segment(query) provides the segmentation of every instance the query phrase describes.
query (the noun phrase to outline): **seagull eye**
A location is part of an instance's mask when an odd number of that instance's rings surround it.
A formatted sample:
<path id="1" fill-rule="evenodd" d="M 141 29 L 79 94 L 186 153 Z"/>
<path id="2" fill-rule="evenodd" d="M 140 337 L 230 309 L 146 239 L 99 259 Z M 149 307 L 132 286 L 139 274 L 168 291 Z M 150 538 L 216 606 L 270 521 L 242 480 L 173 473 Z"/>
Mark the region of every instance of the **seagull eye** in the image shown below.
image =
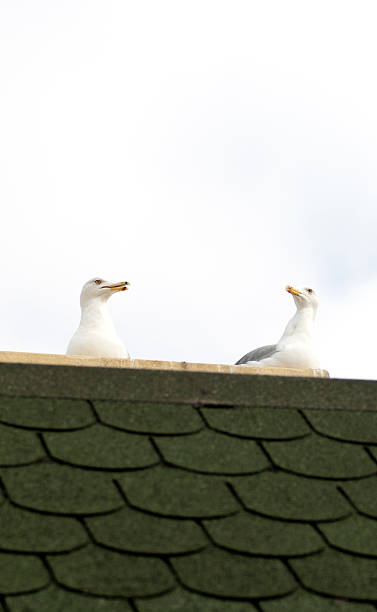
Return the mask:
<path id="1" fill-rule="evenodd" d="M 314 291 L 310 288 L 307 288 L 307 292 L 310 294 L 314 293 L 312 292 Z"/>
<path id="2" fill-rule="evenodd" d="M 94 282 L 95 284 L 100 285 L 102 282 L 102 280 L 100 279 L 96 279 Z"/>

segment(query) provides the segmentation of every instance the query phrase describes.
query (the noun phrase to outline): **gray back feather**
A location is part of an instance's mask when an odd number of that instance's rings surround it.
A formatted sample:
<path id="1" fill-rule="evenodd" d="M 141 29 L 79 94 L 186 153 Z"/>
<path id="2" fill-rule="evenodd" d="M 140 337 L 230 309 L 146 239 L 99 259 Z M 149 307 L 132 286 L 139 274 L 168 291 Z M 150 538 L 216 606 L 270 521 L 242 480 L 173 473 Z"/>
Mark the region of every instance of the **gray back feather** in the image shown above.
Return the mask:
<path id="1" fill-rule="evenodd" d="M 277 352 L 277 344 L 272 345 L 268 345 L 257 348 L 243 356 L 241 359 L 236 362 L 236 366 L 237 365 L 245 364 L 251 361 L 260 361 L 263 359 L 271 357 L 275 353 Z"/>

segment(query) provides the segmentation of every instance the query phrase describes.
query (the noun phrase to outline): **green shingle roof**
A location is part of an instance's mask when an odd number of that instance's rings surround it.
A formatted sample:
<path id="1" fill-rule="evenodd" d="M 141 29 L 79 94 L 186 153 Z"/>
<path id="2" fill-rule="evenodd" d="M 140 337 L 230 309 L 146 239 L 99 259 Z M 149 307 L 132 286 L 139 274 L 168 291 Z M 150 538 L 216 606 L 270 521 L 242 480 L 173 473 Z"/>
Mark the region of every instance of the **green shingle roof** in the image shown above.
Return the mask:
<path id="1" fill-rule="evenodd" d="M 155 371 L 0 363 L 0 612 L 329 612 L 377 612 L 377 382 L 185 372 Z"/>

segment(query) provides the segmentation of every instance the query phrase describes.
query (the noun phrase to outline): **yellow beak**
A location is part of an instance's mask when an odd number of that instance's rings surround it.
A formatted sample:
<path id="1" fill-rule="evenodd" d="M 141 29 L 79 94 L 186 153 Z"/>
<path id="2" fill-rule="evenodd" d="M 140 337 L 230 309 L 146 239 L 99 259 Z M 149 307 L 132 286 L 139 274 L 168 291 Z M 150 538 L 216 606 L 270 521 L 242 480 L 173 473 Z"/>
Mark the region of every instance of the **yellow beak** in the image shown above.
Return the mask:
<path id="1" fill-rule="evenodd" d="M 300 295 L 300 291 L 299 291 L 293 287 L 289 285 L 286 286 L 286 291 L 293 295 L 297 295 L 298 296 Z"/>
<path id="2" fill-rule="evenodd" d="M 119 291 L 124 291 L 128 289 L 128 287 L 130 284 L 129 282 L 123 281 L 125 282 L 121 282 L 110 285 L 104 286 L 101 288 L 108 288 L 110 289 L 114 292 Z"/>

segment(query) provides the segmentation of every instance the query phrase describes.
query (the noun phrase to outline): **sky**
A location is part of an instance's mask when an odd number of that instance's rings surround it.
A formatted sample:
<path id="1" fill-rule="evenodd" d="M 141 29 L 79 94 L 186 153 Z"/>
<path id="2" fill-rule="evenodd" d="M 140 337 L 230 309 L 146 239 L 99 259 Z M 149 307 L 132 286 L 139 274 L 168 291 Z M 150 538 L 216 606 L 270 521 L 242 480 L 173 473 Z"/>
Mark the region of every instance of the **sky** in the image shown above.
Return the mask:
<path id="1" fill-rule="evenodd" d="M 284 290 L 285 284 L 313 287 L 321 300 L 315 327 L 322 367 L 334 377 L 376 379 L 377 229 L 377 82 L 375 75 L 377 6 L 374 0 L 320 0 L 306 2 L 290 0 L 137 0 L 3 0 L 0 5 L 0 146 L 1 261 L 0 350 L 64 353 L 80 317 L 79 296 L 82 284 L 95 275 L 113 281 L 129 280 L 130 291 L 114 295 L 109 304 L 116 327 L 132 358 L 218 363 L 233 363 L 251 349 L 277 341 L 295 310 L 292 298 Z"/>

